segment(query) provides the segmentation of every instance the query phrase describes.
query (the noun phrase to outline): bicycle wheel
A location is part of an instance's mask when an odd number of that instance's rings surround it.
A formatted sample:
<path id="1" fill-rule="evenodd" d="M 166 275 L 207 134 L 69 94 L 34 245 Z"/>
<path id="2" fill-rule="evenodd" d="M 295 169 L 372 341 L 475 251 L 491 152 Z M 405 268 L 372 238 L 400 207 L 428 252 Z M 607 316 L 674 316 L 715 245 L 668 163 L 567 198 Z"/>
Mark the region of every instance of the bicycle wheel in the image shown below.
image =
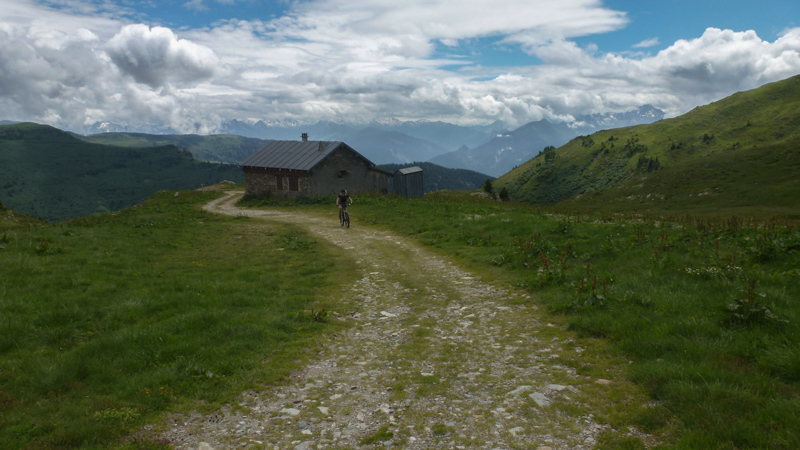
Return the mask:
<path id="1" fill-rule="evenodd" d="M 349 228 L 350 224 L 350 221 L 349 214 L 346 210 L 344 213 L 344 221 L 346 228 Z"/>

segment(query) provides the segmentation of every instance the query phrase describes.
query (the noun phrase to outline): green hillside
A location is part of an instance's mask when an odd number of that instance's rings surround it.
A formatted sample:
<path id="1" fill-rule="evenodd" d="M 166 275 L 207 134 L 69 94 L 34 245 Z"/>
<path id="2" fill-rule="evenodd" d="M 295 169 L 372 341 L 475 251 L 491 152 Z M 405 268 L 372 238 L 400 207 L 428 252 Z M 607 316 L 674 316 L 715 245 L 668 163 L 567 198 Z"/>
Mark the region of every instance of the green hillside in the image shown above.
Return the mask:
<path id="1" fill-rule="evenodd" d="M 473 190 L 481 187 L 486 180 L 494 177 L 471 170 L 447 168 L 430 162 L 414 162 L 409 164 L 389 164 L 379 165 L 378 168 L 393 173 L 401 168 L 417 166 L 423 169 L 424 176 L 423 177 L 424 190 L 426 193 L 442 190 Z"/>
<path id="2" fill-rule="evenodd" d="M 581 136 L 558 149 L 550 149 L 499 178 L 494 186 L 507 188 L 513 200 L 537 204 L 559 205 L 610 211 L 630 211 L 665 214 L 777 215 L 787 217 L 800 217 L 800 181 L 796 176 L 800 163 L 800 75 L 750 91 L 738 93 L 720 101 L 696 109 L 682 116 L 650 124 L 598 132 L 590 136 Z"/>
<path id="3" fill-rule="evenodd" d="M 320 341 L 342 328 L 338 324 L 307 318 L 309 308 L 352 307 L 333 298 L 347 280 L 335 275 L 356 270 L 353 263 L 298 228 L 275 223 L 259 225 L 240 217 L 226 217 L 204 212 L 199 207 L 218 196 L 218 192 L 160 191 L 141 204 L 120 212 L 55 224 L 38 223 L 7 211 L 0 214 L 0 442 L 2 450 L 54 450 L 83 449 L 162 450 L 175 447 L 139 438 L 143 424 L 155 422 L 163 410 L 235 403 L 242 391 L 272 384 L 301 367 L 313 354 Z"/>
<path id="4" fill-rule="evenodd" d="M 140 133 L 102 133 L 88 136 L 75 136 L 81 139 L 94 143 L 128 147 L 144 147 L 173 145 L 188 149 L 197 160 L 238 164 L 264 145 L 265 140 L 232 135 L 212 135 L 208 136 L 192 135 L 155 135 Z"/>
<path id="5" fill-rule="evenodd" d="M 666 437 L 668 442 L 652 446 L 639 442 L 598 443 L 593 449 L 800 449 L 800 308 L 795 295 L 800 289 L 800 231 L 796 221 L 679 217 L 672 221 L 633 218 L 621 215 L 565 211 L 554 215 L 549 208 L 485 200 L 463 193 L 430 194 L 420 199 L 359 198 L 361 221 L 385 226 L 468 263 L 490 279 L 508 281 L 530 292 L 530 301 L 551 312 L 550 320 L 566 325 L 580 336 L 604 340 L 627 362 L 626 375 L 650 393 L 654 402 L 627 410 L 639 430 Z M 579 354 L 571 361 L 564 351 L 557 359 L 585 378 L 606 378 L 602 369 Z M 514 414 L 522 415 L 523 407 L 514 405 Z M 532 330 L 542 325 L 531 322 Z"/>
<path id="6" fill-rule="evenodd" d="M 243 181 L 243 174 L 237 166 L 197 162 L 191 154 L 173 145 L 144 148 L 127 148 L 88 143 L 56 128 L 29 123 L 15 125 L 0 126 L 0 198 L 7 207 L 28 215 L 52 221 L 57 221 L 121 209 L 139 203 L 157 191 L 198 188 L 201 184 L 209 185 L 224 180 Z"/>

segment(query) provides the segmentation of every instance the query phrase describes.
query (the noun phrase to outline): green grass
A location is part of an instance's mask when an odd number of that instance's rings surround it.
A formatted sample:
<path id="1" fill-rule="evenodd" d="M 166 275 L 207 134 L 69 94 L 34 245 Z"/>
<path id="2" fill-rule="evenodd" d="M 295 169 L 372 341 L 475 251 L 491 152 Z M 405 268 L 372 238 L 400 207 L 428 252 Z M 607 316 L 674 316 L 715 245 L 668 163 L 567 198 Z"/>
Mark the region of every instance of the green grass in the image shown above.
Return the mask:
<path id="1" fill-rule="evenodd" d="M 278 224 L 259 225 L 246 218 L 228 218 L 204 213 L 197 208 L 218 193 L 160 192 L 143 204 L 117 213 L 50 225 L 3 216 L 0 225 L 0 440 L 4 449 L 147 448 L 165 448 L 159 441 L 133 441 L 132 431 L 158 417 L 164 411 L 230 402 L 242 391 L 277 382 L 312 355 L 315 335 L 337 326 L 312 317 L 310 309 L 335 311 L 333 270 L 352 268 L 352 262 L 333 257 L 329 248 L 295 228 Z"/>
<path id="2" fill-rule="evenodd" d="M 800 144 L 799 136 L 780 145 L 753 146 L 736 152 L 711 152 L 699 162 L 694 160 L 676 162 L 672 165 L 656 172 L 636 175 L 629 180 L 613 187 L 580 195 L 559 203 L 559 207 L 669 215 L 686 214 L 720 216 L 771 216 L 800 219 L 800 211 L 796 200 L 800 194 L 800 182 L 795 175 L 800 169 L 800 152 L 794 151 Z"/>
<path id="3" fill-rule="evenodd" d="M 389 430 L 388 426 L 384 426 L 379 429 L 373 434 L 362 439 L 360 442 L 361 445 L 370 445 L 379 443 L 391 440 L 394 436 L 393 432 Z"/>
<path id="4" fill-rule="evenodd" d="M 700 107 L 682 116 L 645 125 L 602 131 L 575 139 L 557 150 L 544 152 L 499 178 L 495 184 L 496 189 L 507 188 L 513 200 L 536 204 L 561 204 L 567 207 L 613 212 L 630 211 L 653 214 L 751 215 L 799 218 L 800 214 L 796 200 L 800 194 L 800 183 L 796 176 L 800 163 L 800 154 L 797 149 L 800 138 L 800 77 L 795 76 Z"/>
<path id="5" fill-rule="evenodd" d="M 708 449 L 747 448 L 791 449 L 800 447 L 800 312 L 796 299 L 800 288 L 800 230 L 795 222 L 772 220 L 749 220 L 684 217 L 670 221 L 630 216 L 553 213 L 536 207 L 476 200 L 457 193 L 439 193 L 416 201 L 389 197 L 356 196 L 352 213 L 355 226 L 370 224 L 392 228 L 440 251 L 454 255 L 487 276 L 506 278 L 528 291 L 579 335 L 607 340 L 618 354 L 631 361 L 626 374 L 646 389 L 657 403 L 656 407 L 631 410 L 625 420 L 646 431 L 657 434 L 674 429 L 666 447 Z"/>
<path id="6" fill-rule="evenodd" d="M 257 226 L 253 219 L 212 216 L 196 209 L 217 194 L 161 192 L 142 205 L 114 214 L 49 225 L 3 211 L 0 227 L 0 440 L 6 448 L 166 448 L 162 442 L 134 442 L 131 432 L 166 411 L 229 402 L 245 389 L 276 382 L 311 355 L 314 337 L 336 324 L 313 320 L 310 309 L 336 311 L 332 271 L 353 269 L 353 262 L 334 258 L 325 245 L 286 225 Z M 684 217 L 668 221 L 620 215 L 565 214 L 523 205 L 482 201 L 460 193 L 444 192 L 413 201 L 389 196 L 356 196 L 352 214 L 355 227 L 372 224 L 408 235 L 439 252 L 453 255 L 486 277 L 505 280 L 531 292 L 534 300 L 581 336 L 605 340 L 618 356 L 630 361 L 626 374 L 648 391 L 656 403 L 651 407 L 609 412 L 606 421 L 624 427 L 625 423 L 666 438 L 665 448 L 727 449 L 740 448 L 792 449 L 800 447 L 800 316 L 795 294 L 800 291 L 800 230 L 795 222 Z M 609 437 L 600 440 L 601 448 L 642 448 L 637 440 Z M 334 200 L 322 198 L 293 208 L 330 209 Z M 576 370 L 593 371 L 576 363 Z"/>

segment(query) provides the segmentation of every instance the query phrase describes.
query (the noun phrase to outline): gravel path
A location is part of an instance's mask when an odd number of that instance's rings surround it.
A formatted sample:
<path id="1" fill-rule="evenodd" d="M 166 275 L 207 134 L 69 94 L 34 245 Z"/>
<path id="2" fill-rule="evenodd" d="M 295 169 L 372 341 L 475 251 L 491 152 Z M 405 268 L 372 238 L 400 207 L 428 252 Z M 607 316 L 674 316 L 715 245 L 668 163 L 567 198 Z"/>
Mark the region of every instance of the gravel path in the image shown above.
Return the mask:
<path id="1" fill-rule="evenodd" d="M 228 407 L 213 415 L 195 414 L 170 416 L 168 428 L 159 436 L 170 440 L 175 449 L 221 450 L 238 448 L 283 449 L 401 448 L 408 449 L 593 449 L 600 433 L 635 434 L 648 442 L 653 439 L 630 430 L 615 430 L 595 422 L 591 405 L 619 402 L 619 382 L 581 376 L 561 361 L 578 356 L 584 351 L 562 330 L 550 324 L 524 292 L 510 291 L 483 281 L 408 239 L 356 223 L 349 229 L 340 228 L 333 209 L 329 216 L 236 208 L 234 204 L 243 192 L 230 190 L 225 196 L 208 204 L 205 209 L 215 213 L 261 217 L 297 224 L 351 254 L 361 269 L 348 295 L 358 301 L 358 313 L 341 316 L 352 326 L 322 345 L 319 356 L 286 384 L 261 392 L 244 392 L 236 409 Z"/>

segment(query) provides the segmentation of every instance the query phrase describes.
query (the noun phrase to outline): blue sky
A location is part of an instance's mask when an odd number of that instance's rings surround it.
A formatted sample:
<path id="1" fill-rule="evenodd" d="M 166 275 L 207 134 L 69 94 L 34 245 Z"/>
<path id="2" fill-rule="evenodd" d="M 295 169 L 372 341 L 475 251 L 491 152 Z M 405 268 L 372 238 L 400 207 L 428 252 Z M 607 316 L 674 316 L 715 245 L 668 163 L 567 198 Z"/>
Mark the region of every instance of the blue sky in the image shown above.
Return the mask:
<path id="1" fill-rule="evenodd" d="M 752 0 L 731 0 L 723 2 L 716 0 L 673 0 L 655 1 L 609 0 L 602 2 L 608 8 L 625 13 L 628 23 L 619 30 L 577 38 L 576 42 L 583 47 L 594 44 L 603 52 L 617 52 L 646 51 L 653 53 L 663 49 L 680 39 L 687 39 L 699 36 L 709 27 L 742 31 L 753 30 L 763 39 L 773 40 L 788 29 L 800 26 L 800 0 L 776 0 L 759 2 Z M 216 23 L 233 19 L 270 21 L 291 12 L 289 1 L 257 1 L 220 3 L 212 0 L 198 1 L 160 1 L 157 6 L 143 3 L 138 11 L 146 14 L 153 24 L 158 24 L 178 29 L 212 27 Z M 525 54 L 519 47 L 495 44 L 500 37 L 487 37 L 465 44 L 460 53 L 475 56 L 475 50 L 481 54 L 475 60 L 482 65 L 495 66 L 540 63 L 536 58 Z"/>
<path id="2" fill-rule="evenodd" d="M 631 45 L 655 38 L 659 39 L 659 44 L 649 49 L 653 50 L 661 50 L 680 39 L 689 39 L 701 35 L 706 28 L 712 27 L 739 31 L 754 30 L 762 39 L 773 40 L 786 30 L 800 25 L 800 2 L 788 0 L 767 0 L 763 1 L 745 0 L 673 0 L 651 1 L 612 0 L 604 2 L 610 8 L 627 12 L 630 22 L 624 29 L 603 35 L 584 38 L 580 40 L 596 42 L 605 51 L 621 52 L 630 49 Z"/>
<path id="3" fill-rule="evenodd" d="M 800 3 L 796 0 L 753 1 L 507 0 L 361 0 L 314 0 L 265 2 L 254 0 L 133 1 L 129 0 L 0 0 L 0 119 L 33 120 L 77 130 L 96 121 L 111 121 L 136 127 L 163 126 L 186 132 L 215 132 L 226 120 L 333 120 L 360 123 L 391 118 L 472 123 L 505 122 L 512 126 L 542 119 L 570 121 L 577 115 L 632 109 L 650 103 L 673 116 L 728 95 L 800 73 Z"/>
<path id="4" fill-rule="evenodd" d="M 708 27 L 712 27 L 742 31 L 750 29 L 755 30 L 762 38 L 773 40 L 785 30 L 800 25 L 800 2 L 792 0 L 755 1 L 751 0 L 730 0 L 723 2 L 716 0 L 668 0 L 660 1 L 608 0 L 601 3 L 611 9 L 625 13 L 629 21 L 624 28 L 613 32 L 581 38 L 577 41 L 583 43 L 596 43 L 605 51 L 621 52 L 631 50 L 632 45 L 656 38 L 660 42 L 649 49 L 661 50 L 677 40 L 698 36 Z M 141 1 L 138 11 L 145 14 L 152 23 L 180 29 L 209 27 L 220 21 L 235 19 L 250 20 L 257 19 L 266 21 L 283 16 L 290 10 L 290 3 L 286 1 L 256 1 L 223 3 L 206 0 L 193 6 L 191 1 L 161 1 L 156 5 Z"/>

